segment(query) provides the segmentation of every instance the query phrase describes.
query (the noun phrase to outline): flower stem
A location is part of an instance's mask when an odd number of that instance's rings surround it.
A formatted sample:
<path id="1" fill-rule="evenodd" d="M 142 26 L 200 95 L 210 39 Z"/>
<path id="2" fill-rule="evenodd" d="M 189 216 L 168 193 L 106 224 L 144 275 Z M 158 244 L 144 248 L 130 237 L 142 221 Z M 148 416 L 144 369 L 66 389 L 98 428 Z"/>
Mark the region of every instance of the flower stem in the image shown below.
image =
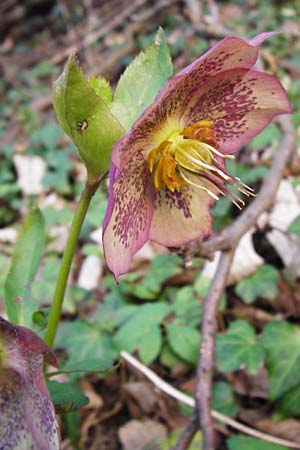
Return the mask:
<path id="1" fill-rule="evenodd" d="M 61 315 L 62 307 L 66 289 L 67 283 L 72 261 L 82 225 L 92 198 L 100 184 L 106 174 L 97 180 L 93 181 L 88 180 L 83 191 L 76 209 L 70 229 L 69 234 L 63 255 L 59 271 L 54 295 L 49 317 L 44 340 L 49 347 L 52 347 Z"/>

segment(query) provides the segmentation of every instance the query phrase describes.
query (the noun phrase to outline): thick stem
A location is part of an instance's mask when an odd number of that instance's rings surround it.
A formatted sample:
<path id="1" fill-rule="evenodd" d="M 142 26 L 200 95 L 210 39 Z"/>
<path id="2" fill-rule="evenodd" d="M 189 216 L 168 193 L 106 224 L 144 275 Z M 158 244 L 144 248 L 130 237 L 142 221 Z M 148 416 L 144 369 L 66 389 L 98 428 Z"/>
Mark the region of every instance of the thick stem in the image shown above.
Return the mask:
<path id="1" fill-rule="evenodd" d="M 101 179 L 91 182 L 87 181 L 85 188 L 81 196 L 74 215 L 69 234 L 63 255 L 56 284 L 56 286 L 47 326 L 44 341 L 50 347 L 52 347 L 56 333 L 58 324 L 60 320 L 63 302 L 72 261 L 77 244 L 82 225 L 92 198 L 104 176 L 100 178 Z"/>

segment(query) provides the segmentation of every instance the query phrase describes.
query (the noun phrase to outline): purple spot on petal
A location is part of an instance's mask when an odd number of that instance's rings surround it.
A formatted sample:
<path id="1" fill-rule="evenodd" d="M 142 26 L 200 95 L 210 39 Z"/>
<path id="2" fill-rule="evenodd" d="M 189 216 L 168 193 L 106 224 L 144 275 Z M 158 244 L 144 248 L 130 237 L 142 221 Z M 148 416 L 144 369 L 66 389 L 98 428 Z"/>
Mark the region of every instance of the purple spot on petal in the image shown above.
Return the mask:
<path id="1" fill-rule="evenodd" d="M 139 235 L 144 232 L 148 224 L 147 192 L 151 181 L 150 174 L 142 153 L 137 153 L 129 162 L 114 183 L 113 188 L 113 192 L 115 211 L 115 216 L 113 228 L 114 234 L 125 248 L 129 248 L 132 242 L 138 239 Z"/>
<path id="2" fill-rule="evenodd" d="M 184 218 L 188 219 L 193 217 L 190 210 L 190 206 L 192 197 L 189 190 L 184 189 L 180 192 L 176 191 L 172 193 L 169 189 L 165 189 L 164 194 L 164 205 L 170 209 L 175 208 L 182 211 Z M 156 191 L 155 200 L 156 209 L 160 208 L 162 204 L 162 195 L 160 191 Z"/>

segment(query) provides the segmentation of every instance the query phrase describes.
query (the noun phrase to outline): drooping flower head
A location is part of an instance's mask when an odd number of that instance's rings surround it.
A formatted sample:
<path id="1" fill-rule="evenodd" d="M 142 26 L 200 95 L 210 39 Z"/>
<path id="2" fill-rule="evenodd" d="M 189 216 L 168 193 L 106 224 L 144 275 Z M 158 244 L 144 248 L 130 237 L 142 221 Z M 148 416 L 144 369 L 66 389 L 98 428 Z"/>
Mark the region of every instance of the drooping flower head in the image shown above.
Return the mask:
<path id="1" fill-rule="evenodd" d="M 29 329 L 9 323 L 0 316 L 0 441 L 0 448 L 8 450 L 20 450 L 24 449 L 41 450 L 58 450 L 60 446 L 60 435 L 53 405 L 47 389 L 43 368 L 45 362 L 57 367 L 58 363 L 54 353 L 46 346 L 42 340 Z"/>
<path id="2" fill-rule="evenodd" d="M 227 37 L 167 82 L 159 92 L 155 100 L 134 123 L 132 128 L 114 145 L 111 156 L 109 201 L 103 228 L 103 240 L 106 262 L 116 278 L 128 271 L 132 257 L 149 238 L 167 247 L 178 247 L 194 239 L 208 237 L 211 233 L 212 220 L 209 207 L 222 195 L 226 195 L 239 208 L 244 203 L 239 195 L 253 195 L 253 190 L 228 173 L 225 166 L 226 159 L 234 158 L 232 154 L 267 126 L 274 117 L 280 114 L 292 112 L 286 93 L 278 80 L 270 74 L 252 70 L 258 56 L 258 47 L 271 33 L 262 33 L 248 42 L 236 37 Z"/>

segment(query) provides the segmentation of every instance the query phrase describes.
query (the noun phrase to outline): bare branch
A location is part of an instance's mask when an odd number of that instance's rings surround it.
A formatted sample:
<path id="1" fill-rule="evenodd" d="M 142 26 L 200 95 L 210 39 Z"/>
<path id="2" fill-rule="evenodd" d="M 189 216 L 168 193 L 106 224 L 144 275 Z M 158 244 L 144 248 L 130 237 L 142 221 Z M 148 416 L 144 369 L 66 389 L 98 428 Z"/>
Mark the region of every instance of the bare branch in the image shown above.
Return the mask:
<path id="1" fill-rule="evenodd" d="M 211 450 L 215 448 L 215 439 L 214 426 L 210 406 L 212 381 L 212 377 L 214 366 L 214 348 L 215 336 L 217 328 L 216 317 L 216 313 L 220 300 L 225 288 L 230 267 L 233 259 L 234 251 L 227 251 L 222 253 L 216 273 L 204 302 L 204 306 L 201 333 L 201 341 L 197 371 L 197 380 L 195 392 L 196 402 L 199 413 L 200 426 L 203 434 L 203 450 Z"/>
<path id="2" fill-rule="evenodd" d="M 198 425 L 198 415 L 196 409 L 194 409 L 192 414 L 189 419 L 184 429 L 179 437 L 177 442 L 173 450 L 187 450 L 189 447 L 194 437 L 194 436 L 199 428 Z"/>

